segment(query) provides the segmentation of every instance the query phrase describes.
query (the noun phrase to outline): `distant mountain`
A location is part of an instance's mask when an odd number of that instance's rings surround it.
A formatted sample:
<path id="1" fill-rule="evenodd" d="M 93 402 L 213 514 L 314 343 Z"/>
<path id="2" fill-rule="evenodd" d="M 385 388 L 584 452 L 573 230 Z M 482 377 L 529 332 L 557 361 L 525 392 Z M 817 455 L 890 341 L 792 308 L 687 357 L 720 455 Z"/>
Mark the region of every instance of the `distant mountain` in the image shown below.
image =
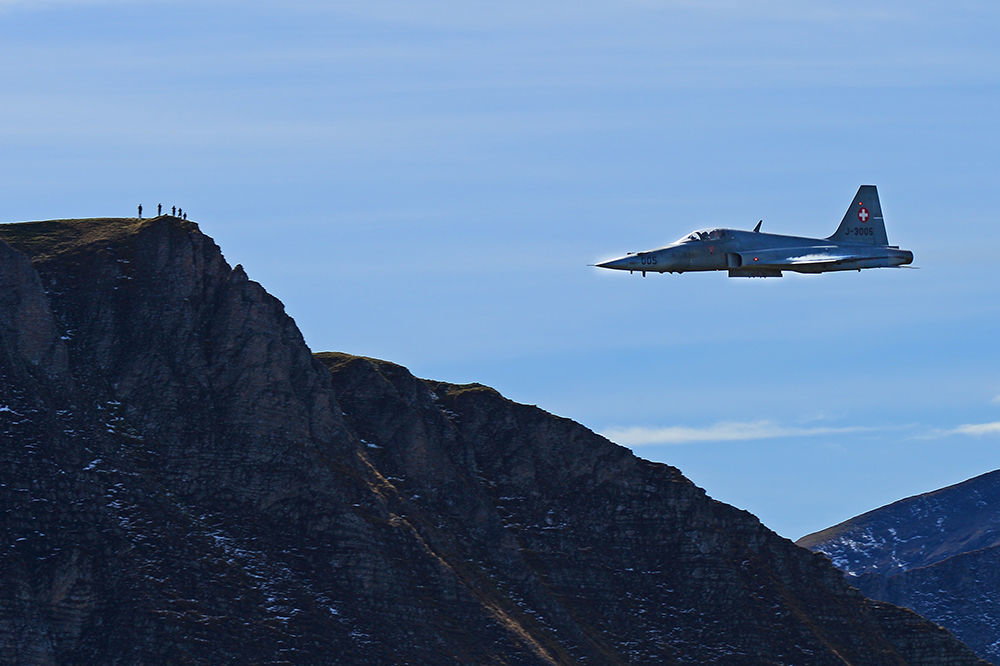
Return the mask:
<path id="1" fill-rule="evenodd" d="M 672 467 L 643 460 L 571 421 L 507 400 L 488 387 L 419 380 L 397 364 L 340 354 L 312 355 L 280 303 L 224 260 L 217 246 L 191 222 L 165 217 L 150 220 L 66 220 L 0 226 L 0 398 L 0 663 L 661 664 L 982 664 L 949 633 L 909 611 L 862 597 L 828 561 L 777 536 L 744 511 L 713 501 Z M 360 313 L 342 312 L 344 327 Z"/>
<path id="2" fill-rule="evenodd" d="M 955 485 L 902 500 L 851 519 L 838 525 L 802 538 L 797 544 L 827 555 L 839 567 L 850 575 L 850 581 L 868 596 L 913 609 L 950 630 L 983 657 L 1000 665 L 1000 471 L 994 471 Z"/>

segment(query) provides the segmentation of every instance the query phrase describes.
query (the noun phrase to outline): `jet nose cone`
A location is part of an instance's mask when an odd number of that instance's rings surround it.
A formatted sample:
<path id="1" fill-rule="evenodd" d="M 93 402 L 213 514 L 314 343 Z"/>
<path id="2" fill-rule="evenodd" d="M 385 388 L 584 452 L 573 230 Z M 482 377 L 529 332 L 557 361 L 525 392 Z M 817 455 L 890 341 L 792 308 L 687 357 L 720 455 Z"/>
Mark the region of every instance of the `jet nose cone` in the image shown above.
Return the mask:
<path id="1" fill-rule="evenodd" d="M 624 257 L 607 261 L 595 264 L 598 267 L 609 269 L 628 270 L 634 267 L 632 265 L 633 256 Z"/>

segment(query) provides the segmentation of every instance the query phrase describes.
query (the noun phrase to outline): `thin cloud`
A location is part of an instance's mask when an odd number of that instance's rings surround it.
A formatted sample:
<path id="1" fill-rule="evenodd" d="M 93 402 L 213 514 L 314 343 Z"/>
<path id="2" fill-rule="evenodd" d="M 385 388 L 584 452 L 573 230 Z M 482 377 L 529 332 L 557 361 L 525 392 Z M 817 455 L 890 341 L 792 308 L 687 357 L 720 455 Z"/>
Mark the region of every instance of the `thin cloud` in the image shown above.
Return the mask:
<path id="1" fill-rule="evenodd" d="M 703 12 L 731 18 L 779 19 L 787 22 L 794 21 L 822 22 L 851 20 L 882 21 L 898 21 L 912 15 L 881 8 L 874 8 L 865 3 L 843 3 L 833 6 L 814 6 L 808 3 L 788 2 L 771 3 L 755 11 L 747 3 L 737 0 L 631 0 L 628 4 L 654 10 L 686 10 Z"/>
<path id="2" fill-rule="evenodd" d="M 946 434 L 956 434 L 974 436 L 981 436 L 995 434 L 1000 434 L 1000 421 L 977 424 L 964 424 L 946 432 Z"/>
<path id="3" fill-rule="evenodd" d="M 748 422 L 721 422 L 702 427 L 676 426 L 655 428 L 645 427 L 628 427 L 612 428 L 602 433 L 608 439 L 629 446 L 674 445 L 702 442 L 713 442 L 751 440 L 853 433 L 878 430 L 870 427 L 820 427 L 787 426 L 766 420 Z"/>
<path id="4" fill-rule="evenodd" d="M 54 6 L 82 6 L 100 4 L 109 4 L 114 0 L 0 0 L 0 8 L 14 8 L 37 9 L 48 8 Z"/>
<path id="5" fill-rule="evenodd" d="M 189 0 L 0 0 L 0 10 L 15 10 L 37 11 L 62 8 L 77 8 L 86 7 L 139 5 L 146 6 L 153 4 L 189 4 Z"/>

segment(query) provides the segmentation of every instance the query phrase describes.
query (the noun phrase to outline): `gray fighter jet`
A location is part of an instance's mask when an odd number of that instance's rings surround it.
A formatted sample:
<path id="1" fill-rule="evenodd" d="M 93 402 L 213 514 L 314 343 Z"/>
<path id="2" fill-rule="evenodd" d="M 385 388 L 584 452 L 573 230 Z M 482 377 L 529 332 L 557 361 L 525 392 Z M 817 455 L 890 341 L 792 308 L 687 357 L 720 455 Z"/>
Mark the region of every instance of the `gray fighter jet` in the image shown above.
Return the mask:
<path id="1" fill-rule="evenodd" d="M 883 267 L 898 267 L 912 263 L 913 253 L 888 243 L 876 186 L 862 185 L 835 233 L 826 239 L 819 239 L 772 234 L 760 232 L 761 222 L 751 231 L 717 228 L 694 232 L 663 248 L 629 254 L 624 257 L 597 264 L 597 267 L 635 272 L 682 273 L 692 271 L 727 270 L 729 277 L 781 277 L 784 270 L 802 273 L 817 273 Z"/>

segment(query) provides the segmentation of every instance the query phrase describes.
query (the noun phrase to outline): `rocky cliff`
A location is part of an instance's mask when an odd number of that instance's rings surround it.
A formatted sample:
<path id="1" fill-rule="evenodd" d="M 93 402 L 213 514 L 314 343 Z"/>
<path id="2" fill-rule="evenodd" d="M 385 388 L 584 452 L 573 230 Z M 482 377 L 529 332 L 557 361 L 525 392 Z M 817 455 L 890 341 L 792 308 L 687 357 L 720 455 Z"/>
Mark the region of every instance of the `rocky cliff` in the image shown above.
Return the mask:
<path id="1" fill-rule="evenodd" d="M 339 354 L 312 355 L 280 303 L 224 260 L 217 246 L 192 223 L 164 216 L 150 220 L 67 220 L 0 226 L 0 503 L 5 526 L 0 550 L 0 661 L 27 663 L 143 663 L 550 664 L 593 663 L 973 664 L 978 659 L 944 630 L 903 609 L 864 598 L 825 560 L 773 534 L 747 513 L 712 500 L 671 467 L 644 461 L 573 422 L 509 401 L 482 385 L 457 386 L 416 379 L 400 365 Z"/>
<path id="2" fill-rule="evenodd" d="M 831 528 L 802 538 L 798 544 L 829 555 L 836 565 L 849 574 L 849 581 L 871 597 L 912 608 L 952 631 L 983 657 L 994 663 L 1000 663 L 1000 512 L 1000 471 L 994 471 L 953 486 L 911 497 L 851 519 Z"/>

